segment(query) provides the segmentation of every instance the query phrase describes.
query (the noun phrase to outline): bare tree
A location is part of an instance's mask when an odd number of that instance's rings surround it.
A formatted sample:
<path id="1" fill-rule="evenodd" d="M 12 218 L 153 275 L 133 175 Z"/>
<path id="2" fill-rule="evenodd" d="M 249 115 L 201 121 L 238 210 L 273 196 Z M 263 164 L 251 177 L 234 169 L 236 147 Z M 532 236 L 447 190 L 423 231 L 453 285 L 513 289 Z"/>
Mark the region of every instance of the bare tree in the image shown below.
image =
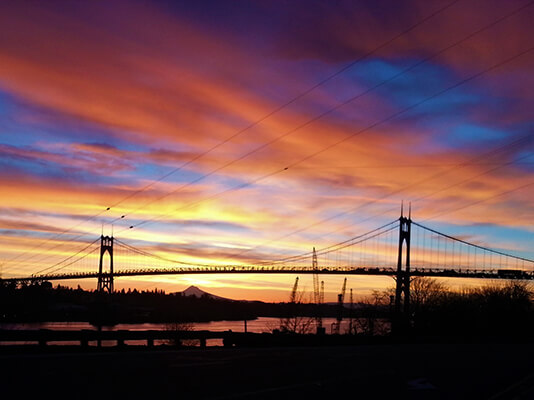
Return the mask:
<path id="1" fill-rule="evenodd" d="M 280 322 L 280 329 L 282 332 L 302 334 L 313 333 L 314 323 L 315 322 L 314 318 L 295 315 L 295 316 L 287 318 L 282 318 Z"/>
<path id="2" fill-rule="evenodd" d="M 179 346 L 183 345 L 188 346 L 193 346 L 199 342 L 193 339 L 187 340 L 180 339 L 180 333 L 186 331 L 193 331 L 195 327 L 192 322 L 172 322 L 166 324 L 165 329 L 167 331 L 173 332 L 177 336 L 168 340 L 167 343 L 174 346 Z"/>
<path id="3" fill-rule="evenodd" d="M 411 281 L 410 296 L 410 303 L 414 312 L 418 312 L 422 308 L 440 299 L 440 298 L 447 290 L 446 286 L 441 282 L 437 281 L 436 279 L 425 277 L 416 277 Z"/>
<path id="4" fill-rule="evenodd" d="M 304 303 L 303 299 L 306 295 L 304 290 L 297 290 L 296 285 L 291 296 L 291 301 L 288 305 L 288 315 L 284 318 L 280 318 L 280 331 L 288 333 L 306 334 L 313 333 L 315 318 L 300 315 L 301 311 L 300 305 Z"/>
<path id="5" fill-rule="evenodd" d="M 355 319 L 355 331 L 362 334 L 371 336 L 374 335 L 383 335 L 389 333 L 390 329 L 390 324 L 386 319 L 384 314 L 385 314 L 390 305 L 390 291 L 373 291 L 371 295 L 365 298 L 361 302 L 361 317 Z"/>

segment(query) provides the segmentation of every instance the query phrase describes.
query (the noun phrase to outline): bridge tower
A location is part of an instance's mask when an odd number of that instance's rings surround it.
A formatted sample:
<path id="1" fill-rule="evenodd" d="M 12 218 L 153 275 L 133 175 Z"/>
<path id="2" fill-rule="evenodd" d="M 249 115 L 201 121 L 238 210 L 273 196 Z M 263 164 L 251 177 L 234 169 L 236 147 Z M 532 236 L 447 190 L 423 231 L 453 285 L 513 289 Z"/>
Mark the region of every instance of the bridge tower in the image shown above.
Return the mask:
<path id="1" fill-rule="evenodd" d="M 411 205 L 410 207 L 409 216 L 405 217 L 401 206 L 401 216 L 399 219 L 399 237 L 398 260 L 396 278 L 395 307 L 395 317 L 393 329 L 398 332 L 403 331 L 409 327 L 410 315 L 410 250 L 411 228 Z M 405 247 L 405 257 L 403 261 L 404 249 Z"/>
<path id="2" fill-rule="evenodd" d="M 106 291 L 109 293 L 113 293 L 114 289 L 113 270 L 113 241 L 114 241 L 112 236 L 103 236 L 102 234 L 101 239 L 98 280 L 97 289 L 100 293 Z M 103 272 L 103 260 L 106 253 L 108 253 L 110 259 L 109 268 L 109 272 Z"/>

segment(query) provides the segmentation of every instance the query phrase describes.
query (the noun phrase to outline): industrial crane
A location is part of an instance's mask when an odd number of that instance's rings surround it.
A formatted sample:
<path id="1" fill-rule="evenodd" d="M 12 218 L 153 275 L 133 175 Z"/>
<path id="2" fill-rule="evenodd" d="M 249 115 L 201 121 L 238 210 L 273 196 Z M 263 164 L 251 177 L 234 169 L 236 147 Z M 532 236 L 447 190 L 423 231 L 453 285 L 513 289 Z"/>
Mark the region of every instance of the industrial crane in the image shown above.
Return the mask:
<path id="1" fill-rule="evenodd" d="M 317 333 L 324 333 L 321 313 L 320 307 L 324 300 L 324 281 L 321 281 L 319 286 L 319 279 L 318 272 L 319 272 L 317 256 L 315 247 L 313 247 L 312 265 L 313 275 L 313 286 L 314 292 L 313 294 L 317 312 L 315 317 Z"/>
<path id="2" fill-rule="evenodd" d="M 294 324 L 292 320 L 296 315 L 295 305 L 297 301 L 297 297 L 298 285 L 299 278 L 296 276 L 295 282 L 291 291 L 290 295 L 288 313 L 287 317 L 282 320 L 281 327 L 282 331 L 294 331 Z"/>
<path id="3" fill-rule="evenodd" d="M 353 294 L 353 290 L 351 287 L 350 292 L 350 305 L 349 328 L 348 333 L 352 335 L 352 334 L 356 334 L 356 327 L 354 324 L 354 305 Z"/>
<path id="4" fill-rule="evenodd" d="M 297 276 L 296 279 L 290 295 L 290 303 L 294 304 L 296 302 L 297 298 L 298 283 L 299 279 Z"/>
<path id="5" fill-rule="evenodd" d="M 338 294 L 338 311 L 336 320 L 337 321 L 332 324 L 332 334 L 339 334 L 340 332 L 340 327 L 342 319 L 343 312 L 343 308 L 344 300 L 346 289 L 347 278 L 345 278 L 343 284 L 342 289 L 340 294 Z"/>
<path id="6" fill-rule="evenodd" d="M 316 251 L 315 247 L 313 247 L 312 264 L 313 276 L 314 298 L 314 304 L 318 304 L 320 300 L 319 284 L 318 271 L 318 263 Z"/>

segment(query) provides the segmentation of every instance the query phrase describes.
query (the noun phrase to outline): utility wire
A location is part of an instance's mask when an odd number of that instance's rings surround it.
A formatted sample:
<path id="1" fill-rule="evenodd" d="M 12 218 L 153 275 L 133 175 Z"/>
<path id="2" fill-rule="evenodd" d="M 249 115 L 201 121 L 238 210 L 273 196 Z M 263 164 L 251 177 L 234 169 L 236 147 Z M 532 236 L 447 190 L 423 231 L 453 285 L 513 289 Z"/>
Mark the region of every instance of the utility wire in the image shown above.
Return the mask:
<path id="1" fill-rule="evenodd" d="M 316 250 L 317 256 L 328 254 L 364 241 L 368 240 L 397 228 L 397 226 L 389 227 L 399 221 L 395 220 L 382 226 L 360 235 L 351 238 L 342 242 Z M 413 224 L 432 232 L 464 244 L 472 246 L 486 251 L 520 260 L 534 263 L 534 260 L 509 254 L 486 247 L 467 242 L 463 240 L 437 231 L 420 224 L 412 221 Z M 219 265 L 213 264 L 204 264 L 187 262 L 171 259 L 150 253 L 136 248 L 116 239 L 117 243 L 130 250 L 142 255 L 177 264 L 182 264 L 190 266 L 216 267 Z M 482 200 L 462 206 L 452 211 L 454 211 L 472 206 L 494 198 L 520 190 L 526 187 L 534 185 L 534 182 L 532 182 L 503 192 Z M 278 264 L 288 262 L 293 262 L 308 258 L 314 253 L 310 252 L 263 264 Z M 36 275 L 52 268 L 74 257 L 82 252 L 96 242 L 96 241 L 74 255 L 53 266 L 38 272 Z M 56 272 L 78 261 L 78 259 L 68 264 L 59 268 L 52 272 Z M 476 176 L 475 178 L 492 171 L 498 168 L 494 168 Z M 433 194 L 457 185 L 456 184 L 440 190 L 433 193 Z M 460 184 L 475 179 L 471 178 L 460 182 Z M 451 212 L 450 210 L 437 215 L 440 216 Z M 514 161 L 501 165 L 505 166 L 513 163 Z M 432 219 L 438 216 L 431 217 L 424 220 L 425 221 Z M 420 198 L 413 201 L 417 201 L 423 198 Z M 384 231 L 385 227 L 389 229 Z M 522 159 L 530 155 L 520 158 Z"/>
<path id="2" fill-rule="evenodd" d="M 534 181 L 529 183 L 520 185 L 512 189 L 506 190 L 499 193 L 467 204 L 468 205 L 463 205 L 456 208 L 452 208 L 439 213 L 431 217 L 423 219 L 422 221 L 428 221 L 457 211 L 462 210 L 487 201 L 521 190 L 534 185 Z"/>
<path id="3" fill-rule="evenodd" d="M 394 164 L 372 165 L 356 165 L 334 166 L 295 167 L 294 170 L 318 170 L 341 169 L 345 170 L 352 169 L 388 169 L 411 168 L 419 168 L 417 169 L 426 168 L 448 168 L 457 166 L 458 164 L 449 163 L 445 164 L 439 163 L 431 163 L 427 164 L 412 164 L 398 165 Z M 465 166 L 490 166 L 501 165 L 501 163 L 495 162 L 474 162 L 472 163 L 464 163 Z M 525 161 L 523 162 L 516 160 L 513 164 L 520 165 L 534 165 L 534 161 L 530 162 Z M 533 157 L 534 154 L 531 154 L 527 157 Z"/>
<path id="4" fill-rule="evenodd" d="M 530 154 L 509 162 L 500 164 L 496 167 L 461 181 L 439 189 L 433 192 L 410 201 L 412 204 L 427 198 L 456 186 L 469 182 L 479 177 L 499 169 L 513 164 L 517 164 L 522 159 L 533 156 Z M 299 255 L 293 256 L 283 259 L 275 261 L 275 263 L 282 262 L 296 258 L 303 258 L 310 257 L 314 252 L 309 252 Z M 483 164 L 474 162 L 467 162 L 459 165 L 456 165 L 454 169 L 458 168 L 459 166 L 472 165 L 494 165 L 494 163 L 487 163 Z M 513 143 L 513 148 L 522 143 L 533 136 L 530 134 Z M 391 212 L 394 209 L 388 209 L 386 212 L 374 214 L 366 219 L 371 219 Z M 347 228 L 343 227 L 333 232 L 320 235 L 323 237 L 339 231 Z M 476 159 L 485 158 L 489 155 L 484 153 L 484 155 L 475 157 Z M 415 185 L 419 185 L 420 183 L 425 182 L 430 179 L 425 179 L 422 181 L 418 181 Z M 514 191 L 526 187 L 522 185 L 518 189 L 514 189 Z M 498 151 L 496 150 L 489 152 L 494 154 Z M 404 190 L 414 185 L 411 185 L 402 189 Z M 366 203 L 365 206 L 369 205 L 371 203 Z M 448 214 L 447 212 L 438 215 Z M 350 210 L 351 213 L 356 210 Z M 349 239 L 346 242 L 353 240 Z M 526 185 L 530 187 L 530 184 Z M 374 204 L 374 201 L 370 202 Z M 509 147 L 510 145 L 505 146 Z M 500 194 L 496 196 L 502 195 Z M 330 247 L 336 246 L 334 245 Z"/>
<path id="5" fill-rule="evenodd" d="M 282 134 L 229 161 L 218 167 L 202 175 L 196 179 L 180 186 L 175 189 L 145 203 L 129 212 L 135 212 L 145 208 L 149 205 L 153 204 L 201 181 L 264 149 L 294 133 L 312 124 L 330 114 L 362 97 L 412 70 L 452 48 L 471 38 L 482 31 L 496 24 L 521 10 L 517 10 L 508 16 L 503 17 L 489 25 L 446 47 L 436 53 L 413 64 L 387 79 L 346 100 Z M 130 214 L 125 214 L 112 221 L 112 224 L 124 218 Z M 278 173 L 288 169 L 288 167 L 275 172 Z M 260 179 L 264 179 L 273 174 L 268 174 Z M 327 152 L 328 149 L 322 150 Z"/>
<path id="6" fill-rule="evenodd" d="M 495 64 L 489 67 L 484 70 L 474 74 L 451 86 L 404 109 L 370 126 L 375 127 L 396 117 L 444 93 L 479 77 L 484 74 L 520 57 L 534 50 L 534 46 L 505 60 Z M 445 171 L 431 176 L 415 183 L 389 193 L 377 199 L 365 203 L 350 210 L 341 212 L 335 215 L 294 231 L 263 244 L 267 245 L 285 238 L 297 233 L 304 231 L 354 211 L 403 191 L 407 189 L 422 184 L 451 171 Z M 515 146 L 532 137 L 533 133 L 529 133 L 528 135 L 518 140 L 514 141 L 511 145 Z M 294 163 L 295 164 L 304 161 L 326 150 L 326 148 L 321 150 Z M 245 250 L 235 255 L 242 255 L 242 254 L 260 247 L 261 245 L 253 248 Z M 330 148 L 347 140 L 347 137 L 328 147 Z M 463 167 L 462 163 L 453 169 Z M 358 131 L 354 136 L 363 131 Z M 363 129 L 366 130 L 370 129 L 370 127 Z M 481 156 L 475 158 L 481 158 Z"/>
<path id="7" fill-rule="evenodd" d="M 365 128 L 351 134 L 321 149 L 290 164 L 285 167 L 271 172 L 253 180 L 223 191 L 209 197 L 181 207 L 173 211 L 174 212 L 184 209 L 227 193 L 242 189 L 267 178 L 278 174 L 296 166 L 343 143 L 352 138 L 370 130 L 403 114 L 417 107 L 422 104 L 439 96 L 480 76 L 527 53 L 533 49 L 529 49 L 501 62 L 494 65 L 489 68 L 478 73 L 470 76 L 449 87 L 419 101 Z M 250 151 L 238 158 L 234 159 L 202 176 L 194 181 L 195 183 L 257 152 L 325 116 L 360 97 L 381 86 L 395 79 L 405 73 L 430 60 L 450 49 L 468 40 L 477 34 L 492 27 L 506 19 L 517 14 L 533 4 L 534 0 L 522 6 L 490 23 L 452 44 L 404 69 L 398 73 L 361 93 L 341 103 L 293 129 Z M 138 224 L 132 225 L 128 228 L 119 232 L 152 222 L 173 214 L 169 213 L 159 217 L 146 220 Z M 156 201 L 168 196 L 178 191 L 191 184 L 190 182 L 155 200 Z"/>
<path id="8" fill-rule="evenodd" d="M 401 37 L 407 34 L 426 22 L 459 2 L 461 0 L 455 0 L 433 12 L 373 49 L 365 53 L 355 60 L 320 81 L 306 90 L 277 107 L 260 118 L 237 132 L 186 162 L 138 190 L 131 193 L 105 209 L 91 217 L 67 229 L 53 237 L 43 241 L 37 246 L 32 248 L 31 250 L 40 247 L 44 244 L 66 233 L 71 231 L 84 223 L 93 220 L 108 211 L 135 196 L 146 191 L 157 183 L 160 182 L 210 153 L 266 120 L 277 113 L 303 98 L 315 90 L 360 62 L 366 59 L 395 41 Z M 29 254 L 29 250 L 10 259 L 5 262 L 12 262 L 26 254 Z M 124 215 L 112 221 L 114 222 L 125 217 Z"/>
<path id="9" fill-rule="evenodd" d="M 509 17 L 519 12 L 533 3 L 531 2 L 502 17 L 456 42 L 448 46 L 432 56 L 426 58 L 395 75 L 389 79 L 380 83 L 367 91 L 356 96 L 298 127 L 249 152 L 237 159 L 233 160 L 226 164 L 186 185 L 183 185 L 177 189 L 149 203 L 150 204 L 174 193 L 193 183 L 197 182 L 246 157 L 264 148 L 299 129 L 330 113 L 335 110 L 376 88 L 390 81 L 423 63 L 433 58 L 447 50 L 457 45 Z M 215 196 L 221 195 L 230 191 L 238 190 L 258 181 L 279 173 L 288 169 L 288 167 L 263 176 L 253 182 L 249 182 L 230 189 L 217 194 Z M 332 145 L 308 157 L 308 159 L 327 150 L 356 135 L 354 134 Z M 143 225 L 153 220 L 148 220 L 134 226 Z M 296 163 L 305 162 L 304 158 Z M 197 202 L 187 206 L 187 207 L 200 203 Z M 213 198 L 213 196 L 201 201 L 204 201 Z M 114 221 L 124 218 L 124 215 Z M 290 167 L 297 165 L 294 162 Z M 134 228 L 133 224 L 129 229 Z"/>
<path id="10" fill-rule="evenodd" d="M 237 132 L 226 139 L 216 144 L 212 147 L 204 152 L 199 154 L 189 161 L 183 164 L 157 180 L 128 196 L 130 198 L 146 190 L 151 187 L 156 183 L 177 172 L 234 139 L 284 109 L 296 102 L 339 75 L 371 56 L 432 18 L 459 2 L 461 0 L 455 0 L 442 7 L 396 35 L 348 64 L 339 70 L 328 76 L 300 94 L 279 106 L 262 117 Z M 214 170 L 191 182 L 176 189 L 161 197 L 149 202 L 142 206 L 133 210 L 134 212 L 166 197 L 190 185 L 202 180 L 240 160 L 266 147 L 272 143 L 265 144 L 237 159 L 221 167 Z M 111 207 L 115 207 L 125 200 L 122 200 Z M 122 216 L 112 221 L 114 222 L 119 220 L 124 217 Z M 322 117 L 321 114 L 317 119 Z"/>
<path id="11" fill-rule="evenodd" d="M 498 153 L 507 148 L 514 147 L 521 145 L 532 138 L 532 133 L 507 145 L 503 146 L 499 148 L 483 154 L 474 158 L 469 161 L 457 165 L 451 170 L 468 165 L 477 165 L 476 160 L 481 159 L 485 159 L 490 156 Z M 429 197 L 433 195 L 442 191 L 466 182 L 475 178 L 483 175 L 507 165 L 514 163 L 516 161 L 512 161 L 501 165 L 483 173 L 469 179 L 463 181 L 438 190 L 428 195 L 419 198 L 412 201 L 412 202 L 416 202 L 424 198 Z M 414 186 L 419 185 L 430 180 L 432 180 L 439 176 L 451 172 L 450 171 L 441 172 L 428 178 L 424 179 L 406 187 L 402 188 L 401 192 L 402 191 Z M 375 200 L 360 206 L 356 209 L 362 208 L 375 202 L 379 200 Z M 165 261 L 182 263 L 187 264 L 176 260 L 165 259 Z M 531 156 L 532 155 L 527 155 L 517 160 L 518 161 Z M 347 214 L 344 212 L 334 217 L 341 216 Z M 299 232 L 292 232 L 290 235 L 294 234 Z M 257 248 L 266 244 L 263 244 L 256 247 Z M 38 271 L 37 274 L 38 274 L 44 271 Z M 391 193 L 386 196 L 387 197 L 391 196 Z M 281 239 L 279 238 L 274 241 L 278 241 Z M 310 229 L 307 226 L 305 230 Z M 47 269 L 53 268 L 56 264 L 55 265 Z M 193 265 L 201 265 L 199 264 L 190 264 Z M 132 249 L 138 250 L 132 247 Z M 356 210 L 351 210 L 352 212 Z"/>
<path id="12" fill-rule="evenodd" d="M 421 196 L 411 201 L 411 203 L 415 203 L 422 200 L 433 196 L 439 193 L 450 189 L 454 187 L 462 185 L 487 174 L 511 165 L 516 164 L 516 161 L 518 161 L 532 156 L 532 153 L 521 157 L 517 160 L 513 160 L 499 165 L 495 167 L 465 179 L 463 180 L 442 188 L 435 191 L 426 195 Z"/>
<path id="13" fill-rule="evenodd" d="M 6 263 L 10 263 L 29 253 L 32 250 L 38 249 L 43 245 L 67 233 L 72 231 L 85 223 L 95 219 L 110 209 L 111 208 L 107 208 L 107 209 L 100 212 L 62 231 L 51 237 L 40 242 L 29 250 L 19 254 L 12 258 L 6 260 Z M 81 236 L 78 236 L 68 241 L 74 241 Z M 52 250 L 58 246 L 48 249 L 48 251 Z M 34 258 L 35 254 L 30 257 L 30 258 Z M 83 236 L 88 235 L 85 233 Z"/>
<path id="14" fill-rule="evenodd" d="M 470 162 L 462 163 L 461 166 L 472 165 L 497 165 L 497 167 L 491 169 L 461 181 L 439 189 L 433 192 L 410 201 L 412 204 L 424 199 L 431 197 L 440 192 L 447 190 L 451 188 L 468 182 L 479 177 L 487 174 L 494 171 L 513 164 L 515 165 L 522 164 L 519 160 L 533 156 L 531 154 L 509 162 L 497 164 L 498 163 L 484 163 Z M 364 220 L 367 220 L 390 213 L 397 208 L 392 208 L 380 213 L 375 213 Z M 321 233 L 322 238 L 331 234 L 339 232 L 341 230 L 347 229 L 347 227 L 342 227 L 334 231 L 326 233 Z M 522 142 L 521 138 L 519 142 L 514 144 L 514 147 Z M 528 135 L 523 139 L 528 139 L 532 135 Z M 312 254 L 311 252 L 307 255 L 309 256 Z M 487 157 L 486 153 L 483 157 Z M 455 167 L 459 167 L 458 163 Z"/>
<path id="15" fill-rule="evenodd" d="M 520 53 L 489 68 L 467 78 L 448 88 L 422 100 L 405 109 L 398 112 L 385 119 L 378 122 L 363 130 L 364 131 L 390 120 L 403 113 L 413 108 L 442 94 L 447 91 L 459 86 L 503 64 L 521 56 L 532 50 L 533 49 L 528 49 L 527 51 Z M 330 149 L 363 132 L 359 131 L 327 147 L 322 149 L 315 153 L 295 162 L 288 167 L 273 172 L 257 179 L 255 181 L 240 185 L 238 187 L 229 189 L 210 197 L 211 198 L 215 197 L 227 192 L 240 189 L 267 177 L 284 171 L 306 160 Z M 516 10 L 515 12 L 503 17 L 488 26 L 491 26 L 504 19 L 520 11 Z M 487 26 L 463 39 L 462 41 L 487 28 Z M 141 223 L 134 226 L 138 226 L 152 221 L 144 221 Z M 523 9 L 532 4 L 532 2 L 520 8 Z M 452 45 L 447 48 L 454 47 Z M 130 229 L 134 227 L 130 225 Z M 198 202 L 192 204 L 198 204 Z M 188 207 L 192 205 L 187 205 Z"/>

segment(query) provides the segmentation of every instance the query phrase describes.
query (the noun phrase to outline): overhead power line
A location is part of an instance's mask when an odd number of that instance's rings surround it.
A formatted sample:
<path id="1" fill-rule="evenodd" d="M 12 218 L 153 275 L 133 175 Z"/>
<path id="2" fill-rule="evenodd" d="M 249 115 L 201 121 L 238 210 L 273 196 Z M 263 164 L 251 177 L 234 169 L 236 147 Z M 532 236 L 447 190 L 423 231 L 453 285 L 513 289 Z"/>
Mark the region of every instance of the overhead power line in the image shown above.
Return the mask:
<path id="1" fill-rule="evenodd" d="M 510 194 L 521 190 L 534 185 L 534 182 L 528 182 L 530 183 L 523 184 L 487 197 L 482 199 L 477 200 L 470 203 L 466 204 L 440 212 L 431 217 L 423 219 L 422 222 L 431 220 L 441 216 L 450 214 L 457 211 L 474 206 L 475 205 L 483 203 L 490 200 Z"/>
<path id="2" fill-rule="evenodd" d="M 386 122 L 407 111 L 418 106 L 419 105 L 436 97 L 465 83 L 506 63 L 511 61 L 532 50 L 531 48 L 526 51 L 518 54 L 500 63 L 496 64 L 491 67 L 460 82 L 450 87 L 407 108 L 396 113 L 385 119 L 380 121 L 365 129 L 368 130 L 382 123 Z M 362 132 L 358 132 L 337 142 L 315 153 L 295 162 L 288 167 L 273 172 L 267 175 L 261 177 L 252 182 L 253 183 L 279 173 L 321 153 L 329 150 L 329 149 L 338 145 Z M 232 188 L 203 200 L 193 203 L 193 205 L 198 203 L 218 196 L 224 193 L 228 193 L 230 191 L 238 190 L 251 184 L 251 182 L 241 185 L 237 188 Z M 148 220 L 131 227 L 136 227 L 154 220 Z M 190 204 L 185 207 L 191 206 Z"/>
<path id="3" fill-rule="evenodd" d="M 31 250 L 38 248 L 52 240 L 75 229 L 84 223 L 91 221 L 137 195 L 146 191 L 157 183 L 162 181 L 179 171 L 197 161 L 201 158 L 211 153 L 223 145 L 231 141 L 301 99 L 323 85 L 379 51 L 415 29 L 429 20 L 440 14 L 460 1 L 461 0 L 454 0 L 439 8 L 384 42 L 333 73 L 269 112 L 260 118 L 213 146 L 155 180 L 140 189 L 133 192 L 94 215 L 77 224 L 72 226 L 51 238 L 43 241 L 38 245 L 32 248 Z M 27 254 L 29 250 L 11 259 L 4 261 L 8 263 L 12 262 Z M 115 219 L 114 221 L 124 218 L 124 215 Z"/>
<path id="4" fill-rule="evenodd" d="M 206 199 L 200 200 L 194 203 L 186 205 L 175 210 L 173 212 L 179 211 L 189 207 L 232 191 L 239 190 L 243 188 L 284 171 L 332 148 L 339 145 L 356 136 L 393 119 L 417 107 L 477 78 L 504 65 L 517 59 L 533 51 L 534 47 L 530 47 L 490 66 L 459 81 L 443 89 L 396 112 L 391 114 L 387 117 L 376 122 L 321 149 L 298 160 L 287 166 L 260 177 L 254 180 L 223 191 L 213 195 Z M 278 240 L 320 224 L 346 214 L 348 212 L 343 212 L 324 220 L 315 223 L 305 228 L 293 232 L 281 238 L 277 239 Z M 167 214 L 156 219 L 146 220 L 136 225 L 133 225 L 123 230 L 131 229 L 157 220 L 169 215 Z M 390 196 L 389 195 L 381 197 L 381 199 Z M 250 249 L 243 251 L 246 252 L 252 250 Z M 402 191 L 402 188 L 396 192 Z"/>
<path id="5" fill-rule="evenodd" d="M 183 185 L 176 189 L 148 203 L 149 204 L 162 199 L 206 178 L 265 148 L 340 108 L 393 80 L 409 71 L 434 58 L 452 48 L 470 39 L 476 35 L 519 13 L 534 3 L 533 1 L 520 7 L 490 23 L 459 40 L 443 48 L 439 51 L 417 62 L 359 94 L 335 106 L 315 117 L 244 154 L 205 174 L 191 182 Z M 399 116 L 443 94 L 476 78 L 527 53 L 533 49 L 528 50 L 518 54 L 476 74 L 470 76 L 447 88 L 421 100 L 367 127 L 357 131 L 294 162 L 255 179 L 186 205 L 173 211 L 174 212 L 191 207 L 200 203 L 220 196 L 227 193 L 236 191 L 244 188 L 290 169 L 351 139 Z M 145 220 L 137 224 L 133 224 L 119 232 L 138 227 L 158 220 L 173 214 L 169 213 L 159 217 Z"/>
<path id="6" fill-rule="evenodd" d="M 332 216 L 318 221 L 292 231 L 274 239 L 270 240 L 252 248 L 230 255 L 230 257 L 240 256 L 245 253 L 270 244 L 277 242 L 295 234 L 303 232 L 330 221 L 354 212 L 397 194 L 399 194 L 411 188 L 419 186 L 424 183 L 429 182 L 450 172 L 471 164 L 481 159 L 485 159 L 493 155 L 499 154 L 500 152 L 512 149 L 521 145 L 534 137 L 534 132 L 529 134 L 512 142 L 472 158 L 470 160 L 458 164 L 453 168 L 437 173 L 396 190 L 387 193 L 382 196 L 366 202 L 350 209 L 343 211 Z M 386 212 L 372 215 L 374 217 L 388 213 L 390 210 Z M 436 193 L 442 190 L 440 188 Z"/>

